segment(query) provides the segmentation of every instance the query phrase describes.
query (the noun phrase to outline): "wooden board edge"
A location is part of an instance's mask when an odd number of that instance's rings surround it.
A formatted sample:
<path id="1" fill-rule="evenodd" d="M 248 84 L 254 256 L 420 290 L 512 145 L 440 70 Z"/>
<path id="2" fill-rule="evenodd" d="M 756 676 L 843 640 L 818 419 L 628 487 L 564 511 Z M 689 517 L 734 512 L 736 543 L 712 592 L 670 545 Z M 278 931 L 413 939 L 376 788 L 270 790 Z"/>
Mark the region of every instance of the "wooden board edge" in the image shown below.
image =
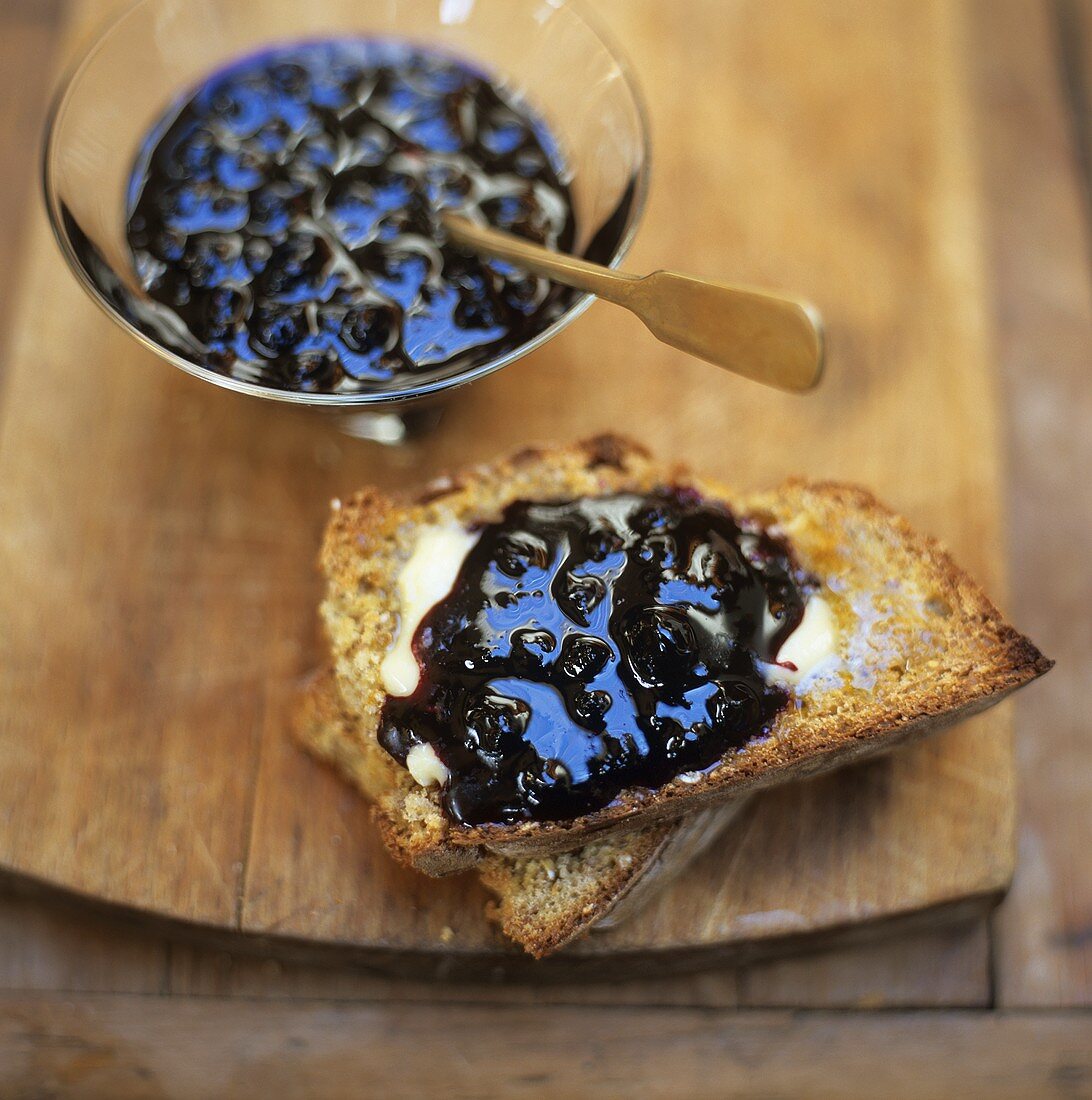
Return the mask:
<path id="1" fill-rule="evenodd" d="M 0 877 L 10 891 L 51 905 L 98 914 L 131 928 L 138 935 L 155 935 L 222 951 L 334 969 L 346 967 L 380 976 L 441 982 L 550 984 L 575 980 L 606 981 L 679 976 L 851 946 L 924 929 L 969 924 L 987 916 L 1003 897 L 1003 888 L 988 889 L 919 909 L 891 913 L 860 923 L 835 923 L 803 933 L 715 944 L 589 954 L 567 952 L 536 962 L 513 947 L 492 952 L 468 952 L 394 949 L 387 946 L 305 940 L 297 937 L 234 931 L 106 901 L 96 896 L 78 893 L 32 876 L 0 869 Z"/>

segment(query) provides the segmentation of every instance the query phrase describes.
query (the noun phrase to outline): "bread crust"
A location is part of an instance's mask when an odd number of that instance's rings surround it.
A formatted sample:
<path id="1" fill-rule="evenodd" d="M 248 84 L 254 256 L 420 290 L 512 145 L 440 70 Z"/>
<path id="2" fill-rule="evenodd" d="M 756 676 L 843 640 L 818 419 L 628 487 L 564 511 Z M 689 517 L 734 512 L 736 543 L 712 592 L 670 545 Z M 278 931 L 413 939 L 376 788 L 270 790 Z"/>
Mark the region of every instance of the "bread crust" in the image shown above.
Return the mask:
<path id="1" fill-rule="evenodd" d="M 434 482 L 415 497 L 395 498 L 367 488 L 343 504 L 336 502 L 319 557 L 328 583 L 321 613 L 330 642 L 337 688 L 355 722 L 356 749 L 373 775 L 376 822 L 395 856 L 429 875 L 462 870 L 493 853 L 515 857 L 544 856 L 565 852 L 606 836 L 669 821 L 773 785 L 839 767 L 978 713 L 1048 670 L 1052 663 L 1004 620 L 983 592 L 935 539 L 921 535 L 862 488 L 792 479 L 773 491 L 741 494 L 699 477 L 681 466 L 658 464 L 638 445 L 610 434 L 562 448 L 528 448 L 507 459 Z M 494 520 L 508 503 L 518 499 L 559 499 L 623 491 L 641 492 L 682 482 L 784 533 L 801 565 L 816 578 L 841 627 L 842 664 L 833 682 L 813 684 L 776 717 L 769 736 L 734 752 L 700 775 L 674 779 L 655 791 L 625 790 L 607 807 L 570 821 L 467 827 L 447 820 L 434 793 L 416 786 L 408 772 L 381 749 L 375 737 L 383 700 L 378 667 L 398 627 L 395 580 L 422 525 L 456 522 L 466 525 Z"/>

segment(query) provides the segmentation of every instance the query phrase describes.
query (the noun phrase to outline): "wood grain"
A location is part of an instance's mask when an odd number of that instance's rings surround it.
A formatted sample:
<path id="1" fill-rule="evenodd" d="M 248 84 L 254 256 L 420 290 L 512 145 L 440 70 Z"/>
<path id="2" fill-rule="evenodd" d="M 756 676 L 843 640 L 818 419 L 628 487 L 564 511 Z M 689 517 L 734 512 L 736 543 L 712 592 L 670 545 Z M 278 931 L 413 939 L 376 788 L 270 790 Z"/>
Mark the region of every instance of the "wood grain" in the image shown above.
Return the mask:
<path id="1" fill-rule="evenodd" d="M 539 438 L 568 437 L 616 425 L 729 481 L 759 485 L 793 472 L 862 479 L 947 541 L 989 587 L 1000 583 L 996 394 L 987 356 L 981 216 L 968 137 L 965 28 L 947 4 L 788 4 L 755 19 L 749 7 L 699 2 L 671 39 L 660 34 L 657 5 L 603 1 L 602 13 L 636 52 L 663 144 L 656 193 L 634 262 L 649 268 L 682 256 L 690 269 L 749 282 L 784 282 L 821 301 L 830 322 L 833 371 L 824 391 L 804 402 L 743 385 L 649 342 L 639 327 L 603 307 L 536 357 L 467 391 L 428 444 L 382 454 L 331 436 L 324 425 L 224 393 L 168 370 L 131 344 L 84 301 L 36 220 L 13 348 L 7 421 L 0 442 L 0 560 L 12 582 L 0 595 L 5 634 L 0 689 L 7 702 L 0 729 L 0 858 L 8 867 L 106 900 L 222 929 L 347 945 L 438 946 L 446 926 L 463 953 L 496 949 L 474 883 L 437 886 L 396 870 L 379 851 L 358 800 L 288 742 L 285 718 L 295 676 L 315 661 L 313 556 L 326 500 L 369 480 L 390 487 Z M 999 714 L 865 768 L 768 796 L 743 822 L 736 838 L 632 924 L 579 946 L 582 955 L 693 945 L 753 943 L 997 893 L 1011 873 L 1011 778 L 1007 716 Z M 696 63 L 716 117 L 697 117 L 678 77 Z M 594 377 L 596 400 L 558 405 L 556 393 L 583 394 Z"/>
<path id="2" fill-rule="evenodd" d="M 404 975 L 390 976 L 340 958 L 322 965 L 201 945 L 54 898 L 46 898 L 0 887 L 0 990 L 193 995 L 239 998 L 314 998 L 355 1001 L 666 1005 L 776 1007 L 968 1007 L 988 1005 L 990 996 L 985 925 L 980 922 L 966 927 L 924 929 L 878 943 L 819 951 L 803 956 L 740 968 L 715 968 L 691 976 L 647 978 L 631 975 L 627 981 L 526 982 L 505 984 L 416 981 Z"/>
<path id="3" fill-rule="evenodd" d="M 498 1004 L 637 1004 L 662 1006 L 867 1008 L 986 1007 L 990 999 L 985 926 L 980 923 L 971 927 L 916 932 L 879 943 L 811 953 L 806 956 L 734 969 L 712 969 L 692 976 L 606 982 L 524 983 L 485 986 L 450 983 L 419 982 L 373 974 L 359 968 L 321 967 L 175 944 L 171 949 L 170 992 L 176 995 L 210 994 L 223 997 L 313 997 L 355 1001 L 468 1002 Z"/>
<path id="4" fill-rule="evenodd" d="M 688 1003 L 724 1007 L 736 1003 L 739 980 L 750 1005 L 793 1003 L 816 1005 L 962 1005 L 984 1003 L 985 930 L 981 923 L 965 931 L 934 931 L 899 937 L 881 944 L 835 951 L 734 971 L 720 971 L 670 981 L 628 982 L 623 986 L 471 987 L 423 985 L 352 970 L 287 963 L 163 940 L 162 936 L 70 906 L 63 907 L 38 899 L 0 894 L 3 951 L 0 955 L 0 987 L 62 991 L 163 991 L 234 996 L 388 998 L 428 999 L 458 997 L 492 1001 L 535 997 L 563 1003 L 591 1003 L 606 996 L 650 1004 Z M 20 62 L 25 42 L 19 32 L 28 9 L 40 15 L 46 5 L 6 5 L 0 12 L 0 49 L 20 54 L 0 66 L 0 91 L 6 103 L 20 98 L 24 131 L 12 144 L 13 153 L 34 141 L 35 109 Z M 18 158 L 9 161 L 3 180 L 12 181 L 20 169 Z M 48 52 L 56 36 L 56 26 L 40 28 L 49 35 L 42 52 Z M 5 269 L 14 281 L 18 268 Z"/>
<path id="5" fill-rule="evenodd" d="M 739 1004 L 752 1008 L 796 1007 L 833 1008 L 989 1007 L 992 1000 L 988 934 L 984 921 L 970 926 L 923 931 L 849 949 L 815 952 L 804 956 L 773 960 L 743 969 L 740 974 Z"/>
<path id="6" fill-rule="evenodd" d="M 1081 503 L 1077 443 L 1088 417 L 1079 380 L 1089 357 L 1076 351 L 1088 338 L 1080 309 L 1087 272 L 1080 259 L 1088 229 L 1079 212 L 1079 182 L 1068 159 L 1059 73 L 1050 67 L 1049 3 L 978 4 L 971 45 L 989 80 L 975 112 L 984 155 L 982 188 L 999 286 L 992 288 L 996 355 L 1006 371 L 1010 430 L 1020 435 L 1022 462 L 1009 461 L 1008 476 L 1014 517 L 1030 515 L 1047 529 Z M 1085 944 L 1071 932 L 1082 925 L 1081 892 L 1089 880 L 1084 800 L 1089 774 L 1087 739 L 1070 735 L 1050 754 L 1056 729 L 1078 731 L 1084 660 L 1078 648 L 1061 648 L 1051 632 L 1069 613 L 1057 595 L 1081 593 L 1072 580 L 1055 590 L 1052 576 L 1073 577 L 1089 539 L 1074 521 L 1065 536 L 1045 541 L 1014 531 L 1013 611 L 1061 663 L 1016 709 L 1021 741 L 1043 745 L 1021 778 L 1025 863 L 1040 864 L 1031 880 L 1020 870 L 1015 891 L 1002 908 L 996 971 L 1002 999 L 1045 1006 L 1087 998 Z M 1085 1095 L 1089 1093 L 1087 1016 L 1069 1013 L 1003 1017 L 1003 1027 L 981 1013 L 884 1014 L 882 1035 L 863 1028 L 861 1015 L 823 1015 L 827 1036 L 809 1046 L 792 1039 L 784 1015 L 748 1014 L 743 1022 L 773 1047 L 749 1062 L 748 1093 L 816 1094 L 834 1081 L 843 1095 L 876 1095 L 874 1070 L 860 1063 L 865 1040 L 884 1053 L 882 1072 L 902 1071 L 895 1094 Z M 178 944 L 122 923 L 39 900 L 0 897 L 0 987 L 48 990 L 168 990 L 248 998 L 481 998 L 499 1003 L 511 996 L 579 999 L 581 987 L 428 987 L 351 972 L 278 962 Z M 77 1095 L 231 1095 L 221 1067 L 242 1062 L 252 1078 L 265 1072 L 252 1036 L 281 1037 L 295 1016 L 287 1004 L 275 1016 L 238 1001 L 212 1001 L 219 1058 L 208 1063 L 206 1037 L 166 1017 L 158 1000 L 110 998 L 112 1025 L 91 1037 L 72 1021 L 85 1007 L 54 1012 L 48 1001 L 73 1004 L 64 993 L 34 1001 L 18 1018 L 18 1048 L 4 1039 L 0 1093 L 39 1096 L 50 1085 Z M 862 1003 L 907 1004 L 972 1003 L 987 955 L 982 928 L 964 933 L 925 933 L 884 943 L 745 968 L 738 992 L 747 1004 Z M 693 1047 L 675 1043 L 672 1008 L 651 1009 L 649 1028 L 659 1032 L 642 1049 L 620 1048 L 626 1075 L 608 1053 L 617 1039 L 612 1012 L 554 1009 L 551 1028 L 567 1021 L 570 1034 L 602 1036 L 607 1054 L 580 1062 L 585 1076 L 570 1091 L 586 1091 L 600 1078 L 632 1093 L 634 1081 L 660 1081 L 666 1053 L 693 1058 Z M 648 1004 L 733 1005 L 735 971 L 685 979 L 593 987 L 593 994 L 633 991 Z M 40 5 L 8 2 L 0 7 L 0 103 L 32 114 L 30 82 L 14 20 Z M 354 1016 L 344 1059 L 331 1058 L 328 1073 L 343 1069 L 352 1085 L 391 1070 L 392 1057 L 372 1056 L 371 1017 Z M 728 1054 L 754 1053 L 734 1039 L 700 1059 L 712 1079 L 741 1076 L 740 1057 L 724 1068 Z M 159 1066 L 159 1081 L 117 1076 L 95 1076 L 138 1054 L 142 1071 Z M 734 1013 L 701 1014 L 689 1031 L 706 1026 L 719 1036 L 735 1029 Z M 505 1007 L 476 1016 L 472 1025 L 486 1035 L 508 1014 Z M 27 166 L 4 156 L 0 188 Z M 884 8 L 875 19 L 897 38 L 894 9 Z M 313 1051 L 301 1058 L 297 1047 L 294 1065 L 315 1074 Z M 361 1037 L 367 1040 L 366 1071 L 353 1061 Z M 173 1049 L 186 1063 L 181 1075 L 163 1059 Z M 462 1014 L 443 1009 L 442 1030 L 457 1025 Z M 509 1056 L 501 1050 L 492 1061 L 504 1080 Z M 187 1001 L 193 1016 L 206 1013 L 207 999 Z M 1037 390 L 1042 375 L 1052 396 L 1044 408 Z M 281 1077 L 272 1091 L 283 1094 L 299 1080 Z M 16 285 L 21 264 L 0 272 Z M 348 1086 L 326 1079 L 328 1095 Z M 269 1059 L 284 1063 L 274 1043 Z M 796 1020 L 810 1028 L 816 1016 Z"/>
<path id="7" fill-rule="evenodd" d="M 1066 5 L 1079 20 L 1056 22 L 1051 7 L 1009 0 L 974 7 L 976 35 L 996 41 L 998 47 L 976 54 L 977 114 L 984 124 L 982 190 L 994 214 L 992 261 L 997 346 L 1008 395 L 1009 472 L 1018 489 L 1012 496 L 1010 535 L 1015 562 L 1014 613 L 1058 661 L 1057 674 L 1017 702 L 1020 732 L 1018 754 L 1021 830 L 1018 877 L 998 923 L 999 1000 L 1004 1005 L 1089 1005 L 1092 1001 L 1092 820 L 1087 812 L 1092 753 L 1087 695 L 1092 648 L 1087 612 L 1092 603 L 1092 582 L 1083 551 L 1092 541 L 1092 500 L 1082 473 L 1092 465 L 1092 389 L 1087 381 L 1092 344 L 1092 276 L 1089 265 L 1088 181 L 1079 172 L 1079 128 L 1088 122 L 1087 106 L 1067 103 L 1066 89 L 1077 92 L 1059 68 L 1063 39 L 1085 67 L 1082 87 L 1092 87 L 1092 15 L 1087 6 Z"/>
<path id="8" fill-rule="evenodd" d="M 782 1096 L 837 1097 L 1087 1097 L 1092 1080 L 1092 1019 L 1087 1014 L 875 1013 L 726 1013 L 718 1010 L 590 1009 L 509 1006 L 499 1024 L 495 1012 L 475 1006 L 359 1006 L 314 1002 L 293 1005 L 180 998 L 71 997 L 64 1001 L 0 995 L 0 1089 L 13 1095 L 109 1096 L 117 1100 L 203 1096 L 225 1099 L 245 1096 L 408 1097 L 429 1094 L 462 1097 L 633 1096 L 637 1080 L 641 1096 L 666 1098 Z"/>
<path id="9" fill-rule="evenodd" d="M 31 151 L 36 148 L 46 107 L 46 94 L 61 5 L 60 0 L 7 0 L 0 21 L 3 31 L 3 65 L 0 76 L 0 163 L 5 167 L 0 173 L 0 241 L 10 257 L 20 255 L 24 241 L 23 229 L 27 207 L 32 200 L 36 163 Z M 0 382 L 4 371 L 4 339 L 19 266 L 13 263 L 0 264 Z"/>
<path id="10" fill-rule="evenodd" d="M 966 169 L 950 151 L 961 147 L 955 135 L 938 130 L 938 119 L 954 127 L 961 121 L 909 95 L 915 56 L 946 65 L 959 44 L 940 36 L 954 31 L 916 8 L 899 9 L 899 19 L 917 35 L 920 54 L 889 56 L 882 36 L 868 34 L 868 14 L 859 12 L 867 30 L 853 30 L 850 16 L 799 8 L 761 20 L 730 17 L 721 5 L 695 5 L 691 27 L 695 42 L 709 43 L 698 58 L 712 97 L 725 104 L 725 125 L 744 127 L 757 146 L 773 141 L 769 120 L 748 121 L 745 107 L 756 95 L 795 109 L 802 118 L 781 117 L 783 147 L 768 151 L 772 163 L 794 155 L 827 168 L 830 196 L 851 230 L 815 241 L 813 184 L 797 175 L 764 174 L 769 168 L 732 159 L 706 164 L 710 144 L 685 131 L 689 114 L 677 91 L 677 72 L 670 61 L 639 60 L 660 129 L 673 134 L 678 150 L 703 149 L 702 157 L 683 159 L 684 173 L 666 157 L 665 181 L 655 195 L 636 265 L 654 267 L 663 254 L 686 252 L 694 269 L 711 271 L 726 258 L 713 252 L 708 234 L 680 237 L 679 209 L 708 209 L 713 175 L 727 176 L 733 199 L 769 206 L 737 215 L 763 241 L 740 239 L 734 206 L 724 208 L 722 240 L 736 246 L 734 278 L 768 280 L 774 275 L 760 266 L 771 249 L 791 265 L 811 256 L 812 274 L 796 273 L 791 281 L 809 293 L 831 252 L 855 252 L 858 263 L 874 264 L 877 278 L 864 293 L 852 278 L 836 301 L 837 273 L 826 283 L 827 309 L 835 343 L 853 332 L 872 333 L 879 346 L 902 335 L 891 330 L 906 320 L 874 299 L 901 293 L 921 297 L 920 279 L 947 279 L 949 261 L 958 265 L 961 293 L 981 277 L 973 235 L 961 234 L 962 254 L 940 260 L 930 250 L 941 229 L 929 220 L 949 215 L 925 202 L 906 207 L 910 194 L 886 198 L 878 179 L 903 173 L 921 156 L 938 162 L 934 174 L 922 180 L 926 194 L 949 203 L 949 188 L 964 186 Z M 963 328 L 982 322 L 972 306 L 946 317 L 922 302 L 916 330 L 906 345 L 915 347 L 883 381 L 896 385 L 901 371 L 918 372 L 919 394 L 906 379 L 911 402 L 928 398 L 933 416 L 952 415 L 966 427 L 923 437 L 919 417 L 890 426 L 899 441 L 886 448 L 873 439 L 879 408 L 904 417 L 903 394 L 879 399 L 862 392 L 872 383 L 866 355 L 843 352 L 841 372 L 812 405 L 737 386 L 730 394 L 700 366 L 653 347 L 624 319 L 598 309 L 579 330 L 557 341 L 556 350 L 476 389 L 452 411 L 442 431 L 420 455 L 428 470 L 557 432 L 553 395 L 559 387 L 577 389 L 588 371 L 588 347 L 597 348 L 595 374 L 600 403 L 578 403 L 564 410 L 569 434 L 597 429 L 603 422 L 602 401 L 611 401 L 610 422 L 631 426 L 638 434 L 737 480 L 744 477 L 773 480 L 809 452 L 810 469 L 847 475 L 869 463 L 904 505 L 947 520 L 946 534 L 959 540 L 959 527 L 968 524 L 963 540 L 979 572 L 996 572 L 996 530 L 983 508 L 994 508 L 995 474 L 988 469 L 993 425 L 969 411 L 991 403 L 985 365 Z M 783 935 L 792 919 L 780 902 L 803 882 L 816 885 L 808 906 L 835 912 L 861 887 L 858 912 L 891 903 L 867 892 L 877 886 L 876 874 L 854 863 L 853 849 L 865 832 L 875 840 L 874 852 L 893 850 L 877 836 L 880 807 L 900 798 L 927 798 L 931 813 L 915 815 L 915 829 L 927 830 L 935 851 L 968 850 L 951 842 L 951 823 L 939 809 L 941 758 L 952 751 L 951 790 L 981 781 L 1003 794 L 1006 772 L 1004 740 L 986 731 L 963 734 L 962 751 L 950 740 L 823 785 L 770 798 L 751 821 L 728 865 L 699 867 L 689 881 L 699 885 L 688 908 L 701 915 L 724 908 L 730 920 L 747 920 L 753 913 L 772 913 L 770 932 Z M 332 863 L 312 863 L 290 879 L 280 874 L 268 885 L 261 878 L 263 869 L 276 869 L 297 830 L 315 815 L 292 795 L 295 762 L 276 730 L 263 753 L 247 915 L 258 927 L 301 932 L 317 919 L 307 900 L 320 895 L 344 899 L 342 906 L 319 915 L 333 936 L 375 916 L 368 903 L 352 894 L 356 868 L 343 864 L 336 877 L 309 883 L 307 876 L 329 875 Z M 849 32 L 855 67 L 829 71 L 825 82 L 810 70 L 809 96 L 793 97 L 789 86 L 800 68 L 767 65 L 774 47 L 804 51 L 808 44 L 828 40 L 831 48 Z M 897 129 L 903 140 L 885 145 L 886 163 L 862 162 L 861 152 L 874 133 L 861 134 L 873 120 L 850 91 L 856 82 L 886 91 L 885 110 L 899 110 Z M 689 890 L 676 892 L 613 940 L 621 946 L 648 940 L 650 930 L 669 939 Z M 891 217 L 916 223 L 897 240 L 910 254 L 894 255 L 889 221 L 877 218 L 861 229 L 855 205 L 862 191 L 875 191 L 891 208 Z M 652 9 L 637 4 L 604 7 L 626 42 L 652 41 Z M 835 111 L 847 115 L 842 148 L 832 148 L 819 120 Z M 789 421 L 794 428 L 772 448 L 756 425 Z M 1006 835 L 1011 823 L 1005 815 L 985 825 L 989 848 Z M 430 918 L 462 931 L 430 888 Z M 715 423 L 738 433 L 740 447 L 727 456 Z M 770 860 L 767 841 L 789 854 L 783 864 Z M 929 873 L 943 873 L 943 859 L 917 861 Z M 953 327 L 930 344 L 927 332 L 937 323 Z M 345 836 L 343 818 L 330 824 L 331 835 Z M 824 811 L 832 799 L 843 808 L 837 819 Z M 833 177 L 848 164 L 854 168 L 838 187 Z M 833 438 L 827 427 L 832 416 L 838 417 L 840 433 Z M 796 842 L 801 833 L 810 836 L 815 847 L 801 848 Z M 778 240 L 794 230 L 795 252 Z M 925 488 L 938 482 L 950 487 L 941 495 Z M 524 411 L 517 423 L 506 411 L 517 405 Z M 943 367 L 947 357 L 958 357 L 959 370 Z M 762 874 L 749 880 L 746 867 L 761 866 Z M 482 424 L 491 428 L 487 441 L 475 429 Z M 954 405 L 937 385 L 958 394 Z M 965 213 L 974 226 L 973 200 Z M 845 828 L 842 838 L 823 832 Z M 823 884 L 838 882 L 829 895 Z M 962 807 L 966 791 L 954 796 Z M 1004 876 L 997 863 L 990 874 Z M 368 875 L 380 872 L 369 862 Z"/>
<path id="11" fill-rule="evenodd" d="M 0 885 L 0 990 L 51 990 L 138 993 L 166 993 L 169 976 L 167 948 L 159 938 L 134 936 L 130 928 L 84 912 L 75 913 L 71 909 L 47 903 Z"/>

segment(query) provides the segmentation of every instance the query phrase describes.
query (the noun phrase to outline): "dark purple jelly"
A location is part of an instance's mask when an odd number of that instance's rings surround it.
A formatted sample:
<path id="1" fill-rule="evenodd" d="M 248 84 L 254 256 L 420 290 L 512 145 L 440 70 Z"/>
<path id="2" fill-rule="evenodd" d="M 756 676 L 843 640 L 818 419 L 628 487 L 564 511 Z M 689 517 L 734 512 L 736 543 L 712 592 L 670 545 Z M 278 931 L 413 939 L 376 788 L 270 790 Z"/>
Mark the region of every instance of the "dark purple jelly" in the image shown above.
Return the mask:
<path id="1" fill-rule="evenodd" d="M 540 119 L 477 69 L 450 56 L 395 41 L 349 38 L 276 47 L 218 72 L 180 102 L 145 140 L 130 182 L 127 236 L 139 282 L 161 308 L 137 310 L 134 321 L 209 370 L 270 387 L 309 392 L 365 392 L 432 375 L 472 368 L 523 344 L 557 319 L 572 300 L 572 292 L 494 261 L 481 260 L 446 243 L 439 212 L 451 209 L 560 250 L 571 250 L 576 235 L 572 203 L 559 150 Z"/>
<path id="2" fill-rule="evenodd" d="M 657 788 L 681 772 L 705 768 L 765 732 L 789 695 L 764 680 L 756 661 L 771 661 L 802 617 L 806 579 L 794 565 L 787 544 L 689 489 L 675 488 L 644 496 L 627 494 L 557 503 L 515 502 L 497 523 L 484 527 L 449 594 L 425 616 L 412 643 L 423 676 L 414 695 L 385 701 L 379 740 L 403 764 L 414 744 L 428 743 L 451 772 L 441 797 L 449 817 L 468 825 L 572 818 L 607 806 L 624 788 Z"/>

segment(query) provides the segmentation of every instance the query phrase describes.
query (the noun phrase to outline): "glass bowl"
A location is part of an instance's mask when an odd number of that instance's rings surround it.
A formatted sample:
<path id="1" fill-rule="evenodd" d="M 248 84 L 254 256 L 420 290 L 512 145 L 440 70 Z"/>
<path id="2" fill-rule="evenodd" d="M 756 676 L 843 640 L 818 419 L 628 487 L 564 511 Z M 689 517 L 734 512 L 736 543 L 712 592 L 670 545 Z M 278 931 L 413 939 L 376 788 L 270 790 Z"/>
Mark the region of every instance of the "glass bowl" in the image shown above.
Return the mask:
<path id="1" fill-rule="evenodd" d="M 570 172 L 578 229 L 575 251 L 615 267 L 628 250 L 644 210 L 649 177 L 648 126 L 642 99 L 626 62 L 581 9 L 563 0 L 139 0 L 99 32 L 60 87 L 46 128 L 42 181 L 51 224 L 67 262 L 91 297 L 132 336 L 172 364 L 210 383 L 265 399 L 314 407 L 337 415 L 339 426 L 351 434 L 384 442 L 400 442 L 414 425 L 428 422 L 442 394 L 509 364 L 548 341 L 588 307 L 592 296 L 576 293 L 556 321 L 515 348 L 471 368 L 366 393 L 308 393 L 280 390 L 216 373 L 155 339 L 136 324 L 142 310 L 159 309 L 137 286 L 125 237 L 127 184 L 141 140 L 179 95 L 222 66 L 272 43 L 341 36 L 389 36 L 455 53 L 477 64 L 534 108 L 553 131 Z"/>

